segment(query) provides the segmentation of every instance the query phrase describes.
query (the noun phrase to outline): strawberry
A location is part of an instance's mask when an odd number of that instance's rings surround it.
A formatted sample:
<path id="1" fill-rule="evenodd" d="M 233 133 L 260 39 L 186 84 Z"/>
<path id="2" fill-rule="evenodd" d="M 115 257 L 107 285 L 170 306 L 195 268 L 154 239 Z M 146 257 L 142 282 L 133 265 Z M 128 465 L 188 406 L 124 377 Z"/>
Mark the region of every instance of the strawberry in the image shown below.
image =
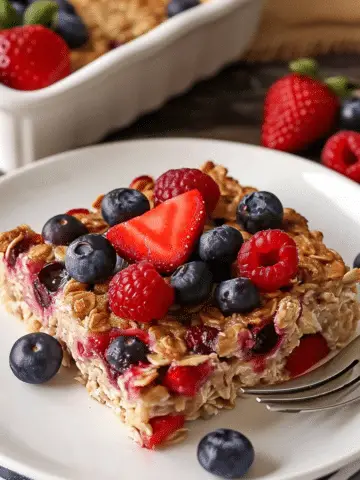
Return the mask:
<path id="1" fill-rule="evenodd" d="M 309 72 L 315 77 L 316 65 L 314 61 L 309 60 L 293 62 L 290 66 L 295 73 L 291 73 L 275 82 L 270 88 L 266 95 L 264 107 L 264 118 L 262 128 L 262 145 L 266 147 L 289 152 L 294 152 L 304 149 L 315 141 L 325 137 L 331 130 L 335 124 L 340 104 L 338 98 L 332 89 L 324 83 L 316 79 L 301 73 Z M 333 84 L 333 89 L 337 88 Z"/>
<path id="2" fill-rule="evenodd" d="M 160 272 L 168 273 L 173 271 L 187 260 L 191 254 L 194 246 L 203 229 L 206 215 L 203 198 L 198 190 L 192 190 L 166 201 L 155 208 L 143 214 L 128 221 L 114 226 L 108 230 L 107 237 L 121 257 L 129 261 L 137 261 L 146 260 L 153 264 Z"/>
<path id="3" fill-rule="evenodd" d="M 343 130 L 345 131 L 339 131 L 328 139 L 322 151 L 321 158 L 323 164 L 328 167 L 342 174 L 355 181 L 360 183 L 360 133 L 353 131 Z"/>
<path id="4" fill-rule="evenodd" d="M 330 351 L 325 338 L 319 333 L 316 334 L 306 335 L 300 339 L 300 344 L 292 352 L 287 359 L 286 368 L 292 377 L 299 376 L 308 370 L 328 355 Z"/>
<path id="5" fill-rule="evenodd" d="M 163 384 L 170 392 L 185 396 L 194 397 L 202 386 L 207 380 L 209 376 L 212 372 L 213 368 L 209 361 L 196 366 L 171 366 L 163 378 Z"/>
<path id="6" fill-rule="evenodd" d="M 143 434 L 142 438 L 144 447 L 150 449 L 154 449 L 158 445 L 162 443 L 178 430 L 184 427 L 185 417 L 182 415 L 164 415 L 166 416 L 152 417 L 149 422 L 153 432 L 151 436 L 147 436 Z"/>
<path id="7" fill-rule="evenodd" d="M 70 74 L 70 52 L 64 40 L 51 30 L 40 25 L 27 25 L 0 31 L 0 82 L 9 87 L 20 90 L 34 90 L 46 87 L 65 77 Z"/>

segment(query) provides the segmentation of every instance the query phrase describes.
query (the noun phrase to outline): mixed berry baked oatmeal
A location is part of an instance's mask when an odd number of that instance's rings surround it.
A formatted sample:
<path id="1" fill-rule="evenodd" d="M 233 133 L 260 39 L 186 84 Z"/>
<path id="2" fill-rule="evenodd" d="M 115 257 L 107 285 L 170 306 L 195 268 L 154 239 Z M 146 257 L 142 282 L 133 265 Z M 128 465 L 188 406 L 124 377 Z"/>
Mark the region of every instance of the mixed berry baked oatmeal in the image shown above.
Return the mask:
<path id="1" fill-rule="evenodd" d="M 290 208 L 285 208 L 274 194 L 243 186 L 230 176 L 223 166 L 208 162 L 199 169 L 169 170 L 155 180 L 148 176 L 135 178 L 129 188 L 119 188 L 97 198 L 91 210 L 75 209 L 46 221 L 40 236 L 25 224 L 0 235 L 1 299 L 9 311 L 22 319 L 30 331 L 53 336 L 61 343 L 64 352 L 63 363 L 69 364 L 71 357 L 79 369 L 78 379 L 93 398 L 109 406 L 129 428 L 131 435 L 139 445 L 150 449 L 179 442 L 186 436 L 185 421 L 209 417 L 224 409 L 233 408 L 240 386 L 278 383 L 303 373 L 328 354 L 330 350 L 342 347 L 354 334 L 359 318 L 356 285 L 360 278 L 360 270 L 347 268 L 339 254 L 325 246 L 321 232 L 310 230 L 306 219 Z M 11 367 L 19 378 L 30 383 L 41 383 L 41 372 L 18 373 L 15 359 Z M 54 360 L 54 369 L 43 373 L 47 380 L 59 367 Z"/>

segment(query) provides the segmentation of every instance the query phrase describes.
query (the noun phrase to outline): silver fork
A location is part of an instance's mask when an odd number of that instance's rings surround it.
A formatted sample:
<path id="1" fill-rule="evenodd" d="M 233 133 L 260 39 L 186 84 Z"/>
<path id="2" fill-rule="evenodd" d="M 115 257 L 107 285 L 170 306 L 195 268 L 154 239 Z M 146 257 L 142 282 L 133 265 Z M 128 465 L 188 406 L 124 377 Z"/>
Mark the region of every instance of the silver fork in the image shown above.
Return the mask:
<path id="1" fill-rule="evenodd" d="M 314 370 L 298 378 L 273 386 L 266 385 L 253 388 L 241 388 L 241 392 L 247 395 L 255 395 L 258 402 L 264 404 L 269 411 L 294 413 L 303 412 L 315 412 L 339 408 L 360 401 L 360 361 L 360 336 L 358 336 L 345 347 L 335 356 Z"/>

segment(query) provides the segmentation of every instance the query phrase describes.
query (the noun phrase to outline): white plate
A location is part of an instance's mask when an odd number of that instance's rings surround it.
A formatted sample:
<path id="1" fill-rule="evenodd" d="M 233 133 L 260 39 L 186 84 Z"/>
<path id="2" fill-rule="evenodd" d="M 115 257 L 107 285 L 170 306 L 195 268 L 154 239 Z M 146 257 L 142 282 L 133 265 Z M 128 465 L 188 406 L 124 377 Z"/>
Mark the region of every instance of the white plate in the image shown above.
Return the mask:
<path id="1" fill-rule="evenodd" d="M 72 382 L 70 373 L 63 372 L 48 386 L 32 386 L 21 383 L 12 375 L 8 366 L 8 354 L 13 343 L 24 331 L 21 323 L 1 312 L 0 357 L 0 464 L 38 480 L 185 480 L 208 480 L 214 478 L 201 469 L 196 460 L 196 446 L 203 434 L 219 427 L 231 427 L 240 430 L 252 440 L 256 453 L 255 462 L 246 479 L 271 480 L 313 479 L 329 472 L 360 456 L 360 409 L 356 406 L 335 412 L 307 415 L 276 414 L 268 412 L 253 399 L 239 401 L 236 410 L 225 412 L 207 422 L 199 421 L 190 423 L 190 434 L 187 442 L 167 451 L 153 452 L 140 449 L 127 438 L 125 429 L 110 410 L 89 399 L 83 387 Z M 275 151 L 226 142 L 183 139 L 179 140 L 149 140 L 106 145 L 62 154 L 9 175 L 0 182 L 0 231 L 26 222 L 39 229 L 50 216 L 72 208 L 90 205 L 97 195 L 119 186 L 127 186 L 133 177 L 148 173 L 157 175 L 169 168 L 184 166 L 198 166 L 209 158 L 230 168 L 230 173 L 244 184 L 251 184 L 278 194 L 285 206 L 296 208 L 308 218 L 312 227 L 323 231 L 328 245 L 340 251 L 350 264 L 360 248 L 360 189 L 356 184 L 313 163 Z"/>

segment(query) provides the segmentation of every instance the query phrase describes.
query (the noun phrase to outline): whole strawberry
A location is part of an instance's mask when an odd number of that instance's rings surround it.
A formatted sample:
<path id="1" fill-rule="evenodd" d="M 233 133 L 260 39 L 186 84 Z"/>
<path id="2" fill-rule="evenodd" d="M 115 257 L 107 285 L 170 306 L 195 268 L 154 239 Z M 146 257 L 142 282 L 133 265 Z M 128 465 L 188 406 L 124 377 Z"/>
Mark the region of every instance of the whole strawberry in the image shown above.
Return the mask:
<path id="1" fill-rule="evenodd" d="M 291 63 L 290 67 L 293 72 L 275 82 L 270 88 L 266 95 L 264 107 L 264 118 L 262 128 L 262 145 L 266 147 L 289 152 L 294 152 L 302 150 L 318 140 L 326 136 L 332 129 L 337 119 L 340 104 L 337 96 L 328 85 L 317 79 L 317 65 L 315 61 L 310 59 L 303 59 Z"/>
<path id="2" fill-rule="evenodd" d="M 20 90 L 35 90 L 46 87 L 65 77 L 70 74 L 70 54 L 68 46 L 62 38 L 51 30 L 41 25 L 25 25 L 0 31 L 0 82 L 9 87 Z"/>

